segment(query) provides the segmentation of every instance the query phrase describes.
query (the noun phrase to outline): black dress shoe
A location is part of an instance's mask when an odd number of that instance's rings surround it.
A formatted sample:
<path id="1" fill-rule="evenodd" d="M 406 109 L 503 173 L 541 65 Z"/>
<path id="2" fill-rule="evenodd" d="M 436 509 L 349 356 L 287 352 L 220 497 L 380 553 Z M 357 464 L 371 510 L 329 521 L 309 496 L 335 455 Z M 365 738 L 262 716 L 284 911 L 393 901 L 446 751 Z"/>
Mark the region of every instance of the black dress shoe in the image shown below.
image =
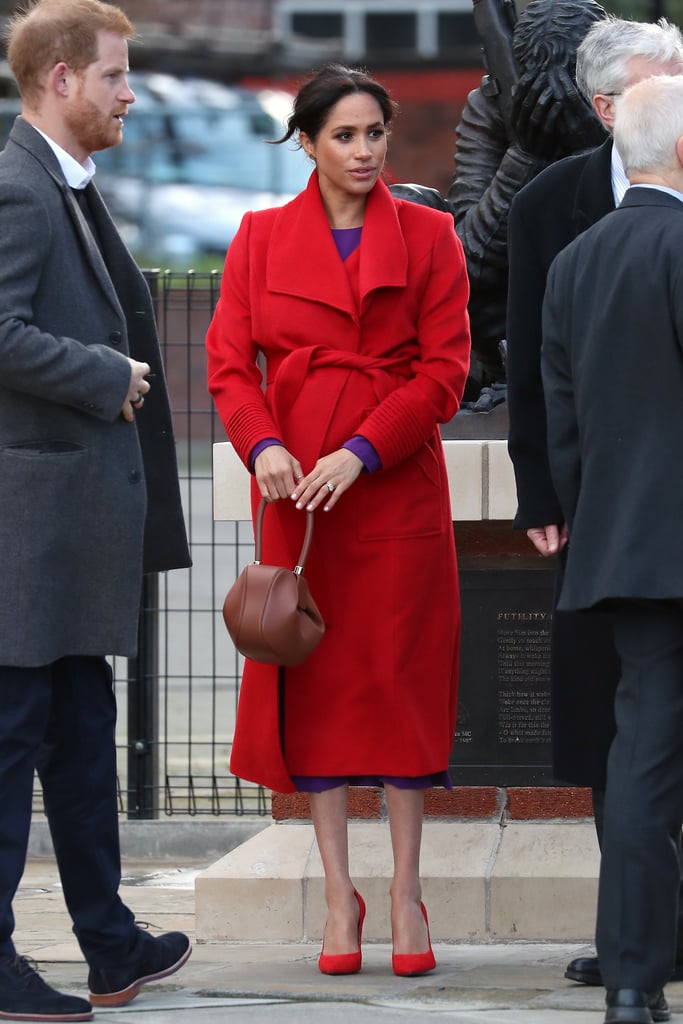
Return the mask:
<path id="1" fill-rule="evenodd" d="M 586 985 L 597 986 L 602 986 L 602 977 L 598 957 L 580 957 L 571 961 L 567 966 L 564 976 L 569 979 Z M 670 978 L 671 982 L 683 981 L 683 964 L 680 952 Z"/>
<path id="2" fill-rule="evenodd" d="M 94 1007 L 121 1006 L 129 1002 L 138 995 L 141 985 L 174 974 L 187 960 L 192 952 L 189 938 L 181 932 L 169 932 L 156 937 L 139 930 L 136 943 L 133 952 L 125 964 L 101 969 L 91 968 L 89 974 L 90 1001 Z"/>
<path id="3" fill-rule="evenodd" d="M 580 957 L 573 960 L 568 964 L 564 976 L 569 979 L 586 985 L 597 986 L 602 986 L 602 977 L 600 969 L 598 957 Z"/>
<path id="4" fill-rule="evenodd" d="M 18 955 L 13 957 L 0 955 L 0 1021 L 22 1021 L 67 1022 L 90 1021 L 93 1017 L 91 1005 L 82 998 L 66 995 L 52 988 L 42 979 L 28 959 Z"/>
<path id="5" fill-rule="evenodd" d="M 648 1024 L 670 1020 L 670 1012 L 662 990 L 656 993 L 652 994 L 636 989 L 616 989 L 607 991 L 606 1002 L 607 1007 L 604 1024 Z"/>

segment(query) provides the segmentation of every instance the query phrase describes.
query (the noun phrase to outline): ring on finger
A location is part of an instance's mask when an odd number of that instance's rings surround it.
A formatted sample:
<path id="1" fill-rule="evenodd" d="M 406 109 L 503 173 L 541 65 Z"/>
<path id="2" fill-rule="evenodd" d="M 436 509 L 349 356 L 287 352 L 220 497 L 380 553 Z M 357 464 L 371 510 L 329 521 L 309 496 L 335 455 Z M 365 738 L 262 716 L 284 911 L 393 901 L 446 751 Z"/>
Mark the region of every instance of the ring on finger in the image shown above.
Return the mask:
<path id="1" fill-rule="evenodd" d="M 329 482 L 328 482 L 326 486 L 328 491 L 331 493 L 333 493 L 335 489 L 335 485 L 333 483 Z"/>

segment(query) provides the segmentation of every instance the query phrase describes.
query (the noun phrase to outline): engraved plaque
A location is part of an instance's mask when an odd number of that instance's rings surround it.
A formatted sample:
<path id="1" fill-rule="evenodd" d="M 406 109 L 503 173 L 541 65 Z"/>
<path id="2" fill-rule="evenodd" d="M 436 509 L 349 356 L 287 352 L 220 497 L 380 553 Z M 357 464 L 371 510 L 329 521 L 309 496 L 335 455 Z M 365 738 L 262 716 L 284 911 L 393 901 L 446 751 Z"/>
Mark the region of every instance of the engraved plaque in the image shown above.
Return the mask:
<path id="1" fill-rule="evenodd" d="M 552 567 L 518 568 L 493 568 L 482 559 L 478 568 L 461 568 L 462 631 L 458 719 L 450 766 L 453 785 L 548 785 L 554 782 L 551 769 L 549 676 L 550 634 L 554 572 Z"/>

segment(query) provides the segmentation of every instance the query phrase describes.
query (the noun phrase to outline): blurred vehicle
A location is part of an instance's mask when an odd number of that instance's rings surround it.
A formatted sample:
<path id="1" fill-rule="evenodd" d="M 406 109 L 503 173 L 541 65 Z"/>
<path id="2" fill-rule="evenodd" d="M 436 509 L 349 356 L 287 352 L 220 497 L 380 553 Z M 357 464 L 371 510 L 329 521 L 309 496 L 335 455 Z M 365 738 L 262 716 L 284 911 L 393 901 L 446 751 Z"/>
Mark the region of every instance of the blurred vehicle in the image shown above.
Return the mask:
<path id="1" fill-rule="evenodd" d="M 138 98 L 125 121 L 123 145 L 95 154 L 98 185 L 132 252 L 148 257 L 189 257 L 204 253 L 225 253 L 246 211 L 284 204 L 305 186 L 312 167 L 301 151 L 293 151 L 292 146 L 268 144 L 283 134 L 284 122 L 292 103 L 288 93 L 254 92 L 196 80 L 169 80 L 170 76 L 152 75 L 144 79 L 146 91 L 141 88 L 140 75 L 131 76 L 131 85 Z"/>
<path id="2" fill-rule="evenodd" d="M 122 145 L 95 154 L 97 184 L 128 246 L 138 259 L 161 261 L 184 260 L 204 254 L 224 255 L 246 211 L 284 204 L 305 186 L 312 168 L 308 159 L 290 144 L 272 145 L 268 143 L 282 136 L 293 98 L 287 93 L 270 90 L 252 91 L 197 79 L 177 79 L 170 75 L 131 73 L 129 80 L 137 99 L 124 122 L 124 139 Z M 3 143 L 19 108 L 15 99 L 0 99 L 0 139 Z"/>

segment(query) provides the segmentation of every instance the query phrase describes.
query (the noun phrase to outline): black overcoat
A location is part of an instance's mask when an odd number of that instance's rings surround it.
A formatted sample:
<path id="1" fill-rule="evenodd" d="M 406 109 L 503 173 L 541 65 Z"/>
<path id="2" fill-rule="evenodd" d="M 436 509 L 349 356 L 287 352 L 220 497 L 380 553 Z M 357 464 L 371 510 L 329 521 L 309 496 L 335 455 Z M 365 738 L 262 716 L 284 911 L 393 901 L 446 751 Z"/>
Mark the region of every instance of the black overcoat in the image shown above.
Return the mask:
<path id="1" fill-rule="evenodd" d="M 510 286 L 507 313 L 509 436 L 509 449 L 516 477 L 518 508 L 514 526 L 521 529 L 563 522 L 563 518 L 548 465 L 546 416 L 540 362 L 542 330 L 541 313 L 548 270 L 555 256 L 578 235 L 614 209 L 611 175 L 612 138 L 596 150 L 560 160 L 546 169 L 517 194 L 511 206 L 508 241 Z M 604 789 L 607 754 L 614 734 L 613 698 L 620 670 L 608 621 L 602 616 L 555 612 L 552 625 L 551 680 L 551 723 L 553 766 L 556 775 L 561 781 Z M 558 558 L 556 586 L 560 590 L 565 553 Z"/>
<path id="2" fill-rule="evenodd" d="M 509 435 L 508 443 L 516 477 L 518 505 L 514 526 L 524 529 L 561 522 L 561 512 L 548 467 L 545 407 L 540 366 L 542 332 L 541 313 L 548 271 L 556 255 L 581 233 L 614 208 L 611 180 L 612 139 L 594 151 L 561 160 L 543 171 L 516 195 L 510 211 L 508 246 L 510 288 L 507 311 Z"/>

